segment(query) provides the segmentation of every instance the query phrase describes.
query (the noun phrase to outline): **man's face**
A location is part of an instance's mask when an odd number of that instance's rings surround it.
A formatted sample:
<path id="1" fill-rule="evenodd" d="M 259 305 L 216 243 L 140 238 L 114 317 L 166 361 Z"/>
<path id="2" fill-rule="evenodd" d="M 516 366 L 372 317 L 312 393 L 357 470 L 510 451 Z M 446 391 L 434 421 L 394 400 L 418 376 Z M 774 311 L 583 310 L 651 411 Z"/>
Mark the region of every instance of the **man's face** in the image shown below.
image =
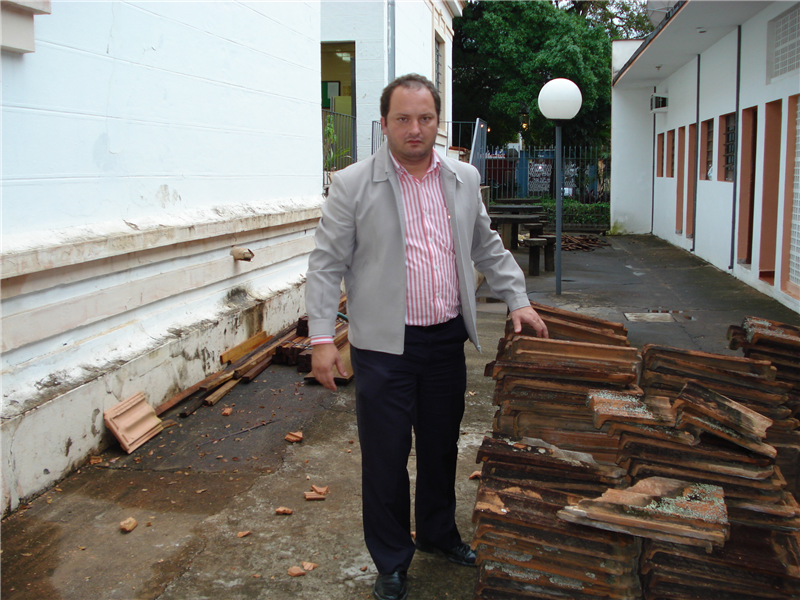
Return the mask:
<path id="1" fill-rule="evenodd" d="M 399 86 L 392 92 L 387 117 L 381 118 L 382 132 L 386 135 L 389 148 L 399 163 L 406 167 L 429 164 L 430 154 L 436 138 L 438 127 L 438 118 L 433 97 L 426 87 L 410 88 Z"/>

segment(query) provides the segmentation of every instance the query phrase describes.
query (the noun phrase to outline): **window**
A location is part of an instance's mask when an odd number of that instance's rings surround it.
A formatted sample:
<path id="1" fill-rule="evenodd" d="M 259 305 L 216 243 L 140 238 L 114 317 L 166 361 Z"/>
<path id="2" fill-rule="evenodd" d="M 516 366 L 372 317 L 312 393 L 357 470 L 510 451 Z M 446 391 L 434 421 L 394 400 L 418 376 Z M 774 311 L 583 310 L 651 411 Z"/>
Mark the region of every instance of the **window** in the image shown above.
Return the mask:
<path id="1" fill-rule="evenodd" d="M 667 154 L 666 177 L 674 177 L 675 173 L 675 130 L 671 130 L 667 132 Z"/>
<path id="2" fill-rule="evenodd" d="M 796 70 L 800 68 L 800 4 L 797 4 L 768 23 L 768 36 L 767 69 L 768 81 Z"/>
<path id="3" fill-rule="evenodd" d="M 657 164 L 656 162 L 657 177 L 664 177 L 664 133 L 659 133 L 657 139 Z"/>
<path id="4" fill-rule="evenodd" d="M 702 123 L 701 154 L 702 157 L 700 179 L 707 180 L 713 180 L 713 174 L 714 140 L 714 119 L 710 119 Z"/>
<path id="5" fill-rule="evenodd" d="M 736 152 L 736 116 L 734 112 L 720 117 L 720 166 L 717 178 L 721 181 L 734 181 Z"/>

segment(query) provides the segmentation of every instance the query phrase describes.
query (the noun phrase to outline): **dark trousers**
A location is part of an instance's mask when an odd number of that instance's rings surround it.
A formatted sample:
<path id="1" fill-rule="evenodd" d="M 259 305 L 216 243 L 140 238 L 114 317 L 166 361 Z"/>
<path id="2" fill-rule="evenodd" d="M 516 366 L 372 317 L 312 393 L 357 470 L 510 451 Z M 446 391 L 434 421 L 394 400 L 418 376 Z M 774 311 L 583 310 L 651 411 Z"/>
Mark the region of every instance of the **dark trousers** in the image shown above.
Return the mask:
<path id="1" fill-rule="evenodd" d="M 449 548 L 462 541 L 455 523 L 455 474 L 460 423 L 463 415 L 466 378 L 464 344 L 468 337 L 463 320 L 461 316 L 448 322 L 430 327 L 406 326 L 404 354 L 395 355 L 350 347 L 356 385 L 357 418 L 362 457 L 363 522 L 366 545 L 380 574 L 409 569 L 415 548 L 410 527 L 410 489 L 407 465 L 414 430 L 417 465 L 415 508 L 417 540 L 443 548 Z"/>

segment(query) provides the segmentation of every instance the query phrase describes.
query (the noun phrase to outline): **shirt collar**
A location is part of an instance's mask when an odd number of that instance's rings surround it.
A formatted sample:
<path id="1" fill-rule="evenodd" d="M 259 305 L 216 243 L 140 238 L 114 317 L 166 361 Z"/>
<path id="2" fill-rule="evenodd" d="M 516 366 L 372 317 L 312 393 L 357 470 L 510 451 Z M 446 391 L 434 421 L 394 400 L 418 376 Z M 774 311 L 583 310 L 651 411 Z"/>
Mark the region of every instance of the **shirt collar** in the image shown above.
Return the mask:
<path id="1" fill-rule="evenodd" d="M 441 161 L 435 149 L 432 149 L 431 154 L 431 162 L 425 174 L 425 177 L 431 173 L 436 174 L 439 172 Z M 411 176 L 411 175 L 404 166 L 399 163 L 390 150 L 389 152 L 392 162 L 398 175 L 406 175 Z"/>

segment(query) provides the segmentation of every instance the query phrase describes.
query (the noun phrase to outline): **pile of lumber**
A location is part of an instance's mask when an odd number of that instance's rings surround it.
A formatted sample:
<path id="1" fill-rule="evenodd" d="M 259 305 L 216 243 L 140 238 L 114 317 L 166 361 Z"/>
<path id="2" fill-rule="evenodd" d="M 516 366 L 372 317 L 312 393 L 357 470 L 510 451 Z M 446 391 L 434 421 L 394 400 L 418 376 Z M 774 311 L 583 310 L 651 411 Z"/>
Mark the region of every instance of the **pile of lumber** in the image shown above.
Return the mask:
<path id="1" fill-rule="evenodd" d="M 589 456 L 562 451 L 534 440 L 512 443 L 502 439 L 485 438 L 477 459 L 484 464 L 473 519 L 477 524 L 474 542 L 480 569 L 474 598 L 482 600 L 507 600 L 519 598 L 612 598 L 623 600 L 640 598 L 638 567 L 641 543 L 636 537 L 622 533 L 592 529 L 562 521 L 555 515 L 567 506 L 573 506 L 586 498 L 586 493 L 596 495 L 599 490 L 624 484 L 624 472 L 616 467 L 594 463 Z"/>
<path id="2" fill-rule="evenodd" d="M 562 234 L 562 251 L 592 251 L 598 248 L 612 245 L 597 235 L 570 235 Z"/>
<path id="3" fill-rule="evenodd" d="M 180 417 L 187 417 L 203 406 L 213 406 L 240 382 L 249 383 L 272 364 L 297 365 L 300 372 L 311 371 L 310 359 L 311 353 L 308 334 L 307 317 L 303 316 L 296 323 L 274 336 L 268 336 L 263 330 L 239 345 L 221 354 L 220 359 L 223 364 L 223 368 L 165 401 L 154 410 L 159 415 L 182 403 Z M 347 341 L 347 321 L 341 318 L 337 323 L 334 341 L 342 354 L 349 358 L 349 345 Z M 338 312 L 344 314 L 346 307 L 346 296 L 342 295 Z M 347 383 L 352 377 L 352 369 L 348 369 L 349 377 L 336 379 L 337 384 Z"/>
<path id="4" fill-rule="evenodd" d="M 487 365 L 485 374 L 497 380 L 493 402 L 499 407 L 495 416 L 493 430 L 497 433 L 513 436 L 539 438 L 567 450 L 578 450 L 591 453 L 596 460 L 613 463 L 616 455 L 616 441 L 606 435 L 607 429 L 599 431 L 595 428 L 591 409 L 586 406 L 586 395 L 591 390 L 642 393 L 636 385 L 640 359 L 637 349 L 623 345 L 614 345 L 539 338 L 513 333 L 513 328 L 507 326 L 508 336 L 501 340 L 495 361 Z M 579 322 L 577 316 L 563 311 L 558 320 L 566 325 Z M 579 325 L 573 329 L 576 336 L 584 325 Z M 622 332 L 609 335 L 623 338 Z"/>
<path id="5" fill-rule="evenodd" d="M 793 384 L 777 377 L 778 369 L 768 360 L 745 358 L 693 351 L 654 345 L 646 345 L 643 350 L 642 387 L 647 395 L 660 395 L 668 397 L 674 402 L 690 380 L 696 381 L 709 390 L 716 392 L 772 421 L 766 432 L 764 442 L 777 450 L 776 463 L 787 482 L 787 488 L 794 493 L 800 491 L 798 460 L 800 456 L 800 435 L 797 431 L 799 424 L 796 408 L 792 406 Z"/>
<path id="6" fill-rule="evenodd" d="M 747 316 L 740 326 L 731 325 L 728 330 L 729 348 L 733 350 L 741 349 L 746 358 L 761 361 L 769 361 L 776 370 L 775 380 L 794 387 L 788 391 L 788 401 L 783 405 L 791 411 L 791 418 L 796 419 L 800 414 L 800 327 L 775 321 Z M 768 433 L 768 441 L 778 449 L 778 460 L 783 473 L 796 495 L 800 495 L 800 432 L 793 428 L 773 428 Z"/>

